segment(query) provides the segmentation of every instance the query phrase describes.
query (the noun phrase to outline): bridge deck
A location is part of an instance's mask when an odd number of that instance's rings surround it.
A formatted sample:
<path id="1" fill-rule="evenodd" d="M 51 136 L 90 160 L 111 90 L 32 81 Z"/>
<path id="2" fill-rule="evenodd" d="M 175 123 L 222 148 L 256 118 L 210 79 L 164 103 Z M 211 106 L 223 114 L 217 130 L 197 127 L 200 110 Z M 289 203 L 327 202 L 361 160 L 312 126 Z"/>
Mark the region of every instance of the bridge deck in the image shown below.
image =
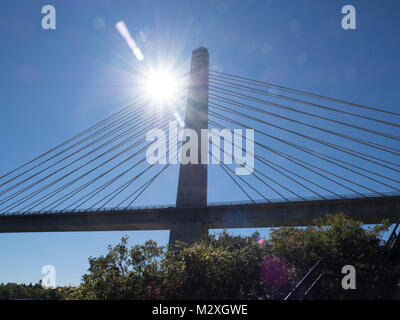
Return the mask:
<path id="1" fill-rule="evenodd" d="M 178 208 L 172 207 L 114 211 L 98 211 L 73 213 L 69 212 L 0 216 L 0 233 L 23 232 L 92 231 L 131 230 L 169 230 L 172 225 L 178 223 L 189 224 L 198 222 L 207 223 L 209 228 L 235 228 L 312 225 L 313 219 L 321 217 L 328 213 L 332 214 L 342 212 L 352 218 L 371 224 L 381 222 L 384 217 L 394 222 L 400 215 L 400 196 L 388 196 L 386 197 L 342 199 L 270 203 L 214 205 L 201 208 Z"/>

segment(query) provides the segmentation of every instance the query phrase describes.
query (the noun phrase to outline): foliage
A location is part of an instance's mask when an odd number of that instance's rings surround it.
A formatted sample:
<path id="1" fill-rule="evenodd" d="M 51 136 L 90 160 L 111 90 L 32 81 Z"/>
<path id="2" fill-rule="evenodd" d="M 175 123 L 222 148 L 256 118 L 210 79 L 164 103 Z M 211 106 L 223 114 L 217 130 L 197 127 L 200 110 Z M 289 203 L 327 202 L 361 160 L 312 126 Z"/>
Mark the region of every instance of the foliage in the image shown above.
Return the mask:
<path id="1" fill-rule="evenodd" d="M 213 236 L 189 247 L 179 242 L 176 247 L 167 251 L 166 257 L 161 264 L 162 275 L 161 292 L 164 297 L 172 299 L 256 299 L 263 294 L 264 287 L 260 275 L 260 263 L 269 251 L 267 245 L 261 245 L 256 241 L 260 234 L 256 233 L 249 237 L 232 236 L 224 232 L 217 239 Z"/>
<path id="2" fill-rule="evenodd" d="M 83 282 L 71 297 L 75 299 L 282 299 L 318 260 L 331 260 L 347 262 L 358 267 L 370 267 L 375 261 L 383 245 L 382 234 L 390 225 L 386 222 L 371 228 L 365 228 L 362 223 L 339 214 L 334 216 L 327 215 L 325 219 L 315 220 L 315 226 L 304 228 L 284 227 L 271 230 L 270 239 L 259 241 L 259 234 L 255 233 L 249 237 L 233 236 L 224 231 L 218 236 L 209 236 L 190 246 L 177 242 L 174 247 L 164 248 L 151 241 L 128 248 L 126 236 L 116 247 L 109 246 L 107 255 L 89 259 L 90 266 L 89 273 L 83 276 Z M 382 298 L 388 287 L 400 273 L 396 263 L 386 271 L 386 277 L 380 285 L 367 284 L 356 290 L 344 291 L 340 286 L 340 279 L 329 279 L 322 281 L 319 289 L 314 294 L 313 298 L 334 298 L 338 299 L 369 298 Z M 332 271 L 327 268 L 321 271 Z"/>
<path id="3" fill-rule="evenodd" d="M 190 246 L 179 242 L 172 247 L 160 247 L 153 241 L 148 241 L 142 245 L 128 246 L 128 238 L 124 236 L 118 245 L 109 247 L 106 255 L 98 257 L 90 257 L 88 273 L 83 275 L 81 284 L 75 289 L 67 288 L 57 291 L 45 291 L 49 297 L 39 292 L 28 294 L 20 292 L 9 283 L 6 290 L 0 290 L 0 297 L 4 299 L 23 297 L 58 299 L 57 292 L 68 299 L 283 299 L 318 260 L 339 261 L 354 265 L 358 268 L 368 268 L 374 264 L 383 246 L 382 235 L 389 225 L 386 221 L 379 225 L 367 228 L 360 222 L 349 219 L 342 214 L 333 215 L 327 215 L 324 219 L 316 220 L 314 226 L 303 228 L 285 227 L 272 229 L 268 240 L 261 239 L 258 233 L 248 236 L 233 236 L 224 231 L 217 236 L 211 235 Z M 323 267 L 316 276 L 322 272 L 338 274 L 339 278 L 324 278 L 309 297 L 315 299 L 361 299 L 384 298 L 394 281 L 400 277 L 400 256 L 393 256 L 393 263 L 385 269 L 384 277 L 377 283 L 363 282 L 359 280 L 371 280 L 371 276 L 363 271 L 357 271 L 357 290 L 343 290 L 341 286 L 341 268 Z"/>
<path id="4" fill-rule="evenodd" d="M 352 220 L 341 214 L 327 215 L 325 219 L 319 219 L 315 221 L 315 226 L 302 229 L 291 227 L 286 227 L 273 230 L 270 235 L 271 253 L 283 259 L 293 268 L 293 277 L 297 281 L 308 272 L 315 263 L 320 260 L 336 261 L 353 265 L 359 268 L 371 268 L 378 258 L 383 246 L 382 235 L 384 231 L 388 230 L 389 225 L 388 221 L 384 221 L 379 225 L 373 227 L 365 228 L 361 222 Z M 399 259 L 394 256 L 394 263 L 386 267 L 384 277 L 380 279 L 378 283 L 366 282 L 361 280 L 373 280 L 370 273 L 357 270 L 357 290 L 343 290 L 341 286 L 341 268 L 330 267 L 319 270 L 319 274 L 323 272 L 334 273 L 338 275 L 340 279 L 329 279 L 322 281 L 313 297 L 317 299 L 358 299 L 383 298 L 389 287 L 400 276 Z"/>
<path id="5" fill-rule="evenodd" d="M 123 237 L 120 244 L 116 245 L 115 247 L 109 246 L 107 255 L 96 258 L 89 257 L 89 274 L 83 275 L 83 282 L 72 295 L 72 298 L 85 299 L 107 299 L 111 300 L 122 299 L 134 299 L 157 298 L 158 294 L 156 286 L 160 281 L 160 265 L 159 260 L 163 254 L 163 248 L 158 246 L 155 241 L 148 241 L 143 245 L 136 245 L 129 249 L 127 246 L 128 237 Z"/>
<path id="6" fill-rule="evenodd" d="M 40 300 L 60 300 L 65 298 L 68 294 L 67 292 L 68 288 L 44 289 L 39 282 L 39 283 L 33 285 L 19 284 L 14 283 L 0 284 L 0 300 L 27 300 L 31 299 Z"/>

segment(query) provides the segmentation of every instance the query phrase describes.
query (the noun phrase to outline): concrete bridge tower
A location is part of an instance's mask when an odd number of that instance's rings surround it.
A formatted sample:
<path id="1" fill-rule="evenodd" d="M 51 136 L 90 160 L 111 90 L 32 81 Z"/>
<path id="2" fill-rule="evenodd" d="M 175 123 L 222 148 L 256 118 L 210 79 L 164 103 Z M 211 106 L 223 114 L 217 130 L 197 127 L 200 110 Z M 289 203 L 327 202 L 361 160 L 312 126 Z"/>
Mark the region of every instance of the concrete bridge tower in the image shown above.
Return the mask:
<path id="1" fill-rule="evenodd" d="M 185 128 L 194 130 L 199 138 L 198 149 L 198 164 L 180 164 L 180 169 L 176 205 L 177 208 L 192 208 L 207 207 L 207 164 L 201 164 L 201 145 L 200 141 L 201 137 L 201 129 L 208 129 L 208 84 L 209 62 L 209 54 L 207 49 L 203 47 L 199 47 L 192 52 L 191 70 L 190 75 L 188 96 L 185 117 Z M 186 221 L 183 216 L 179 223 L 174 224 L 171 228 L 169 241 L 172 245 L 177 239 L 190 244 L 200 239 L 201 234 L 209 232 L 206 225 L 201 223 Z"/>

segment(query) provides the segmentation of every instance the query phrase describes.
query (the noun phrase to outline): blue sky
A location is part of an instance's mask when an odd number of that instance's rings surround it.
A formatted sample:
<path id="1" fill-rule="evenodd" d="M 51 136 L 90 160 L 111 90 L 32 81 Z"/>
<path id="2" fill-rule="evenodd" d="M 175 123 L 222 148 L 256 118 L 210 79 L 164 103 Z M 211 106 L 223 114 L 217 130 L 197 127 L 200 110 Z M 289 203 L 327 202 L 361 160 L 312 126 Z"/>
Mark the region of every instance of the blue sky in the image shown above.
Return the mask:
<path id="1" fill-rule="evenodd" d="M 124 20 L 144 55 L 146 65 L 170 65 L 182 72 L 189 71 L 191 51 L 200 46 L 206 46 L 210 53 L 210 67 L 214 69 L 360 103 L 398 111 L 398 86 L 400 82 L 399 39 L 396 35 L 400 27 L 398 16 L 400 5 L 399 1 L 328 1 L 308 0 L 260 1 L 252 0 L 156 1 L 150 0 L 132 1 L 71 1 L 16 1 L 1 1 L 0 8 L 0 102 L 0 146 L 2 153 L 0 160 L 1 174 L 11 170 L 111 114 L 135 98 L 134 80 L 144 64 L 136 60 L 114 26 L 120 20 Z M 58 284 L 77 284 L 88 266 L 87 258 L 104 253 L 108 244 L 116 244 L 123 234 L 130 235 L 132 245 L 152 238 L 164 245 L 168 239 L 168 231 L 140 232 L 55 233 L 43 234 L 0 234 L 0 282 L 37 282 L 41 277 L 41 267 L 49 263 L 56 267 Z M 177 169 L 172 169 L 166 174 L 138 200 L 138 205 L 175 203 Z M 217 168 L 211 168 L 209 178 L 209 201 L 241 200 L 246 199 Z M 41 7 L 47 4 L 55 5 L 57 15 L 57 30 L 46 31 L 41 28 Z M 357 30 L 342 30 L 341 25 L 341 7 L 350 3 L 357 9 Z M 234 231 L 245 234 L 253 230 Z M 261 234 L 267 235 L 266 228 Z"/>

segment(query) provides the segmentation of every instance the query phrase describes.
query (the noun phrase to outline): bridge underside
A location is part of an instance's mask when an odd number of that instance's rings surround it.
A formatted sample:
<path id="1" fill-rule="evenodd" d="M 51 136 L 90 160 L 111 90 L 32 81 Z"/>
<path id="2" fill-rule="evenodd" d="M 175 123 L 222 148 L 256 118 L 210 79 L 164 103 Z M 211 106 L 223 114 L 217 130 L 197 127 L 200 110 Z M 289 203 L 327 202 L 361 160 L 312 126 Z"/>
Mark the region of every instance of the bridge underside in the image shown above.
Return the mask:
<path id="1" fill-rule="evenodd" d="M 175 208 L 141 209 L 126 211 L 106 211 L 79 213 L 62 213 L 18 215 L 4 216 L 0 217 L 0 233 L 25 232 L 94 231 L 133 230 L 169 230 L 178 224 L 182 226 L 190 226 L 194 224 L 205 225 L 209 228 L 237 228 L 291 226 L 313 225 L 313 219 L 322 217 L 328 213 L 332 214 L 342 212 L 350 217 L 368 224 L 380 223 L 384 217 L 394 222 L 400 215 L 400 196 L 389 196 L 378 198 L 366 198 L 289 202 L 279 203 L 227 205 L 210 206 L 201 208 Z"/>

